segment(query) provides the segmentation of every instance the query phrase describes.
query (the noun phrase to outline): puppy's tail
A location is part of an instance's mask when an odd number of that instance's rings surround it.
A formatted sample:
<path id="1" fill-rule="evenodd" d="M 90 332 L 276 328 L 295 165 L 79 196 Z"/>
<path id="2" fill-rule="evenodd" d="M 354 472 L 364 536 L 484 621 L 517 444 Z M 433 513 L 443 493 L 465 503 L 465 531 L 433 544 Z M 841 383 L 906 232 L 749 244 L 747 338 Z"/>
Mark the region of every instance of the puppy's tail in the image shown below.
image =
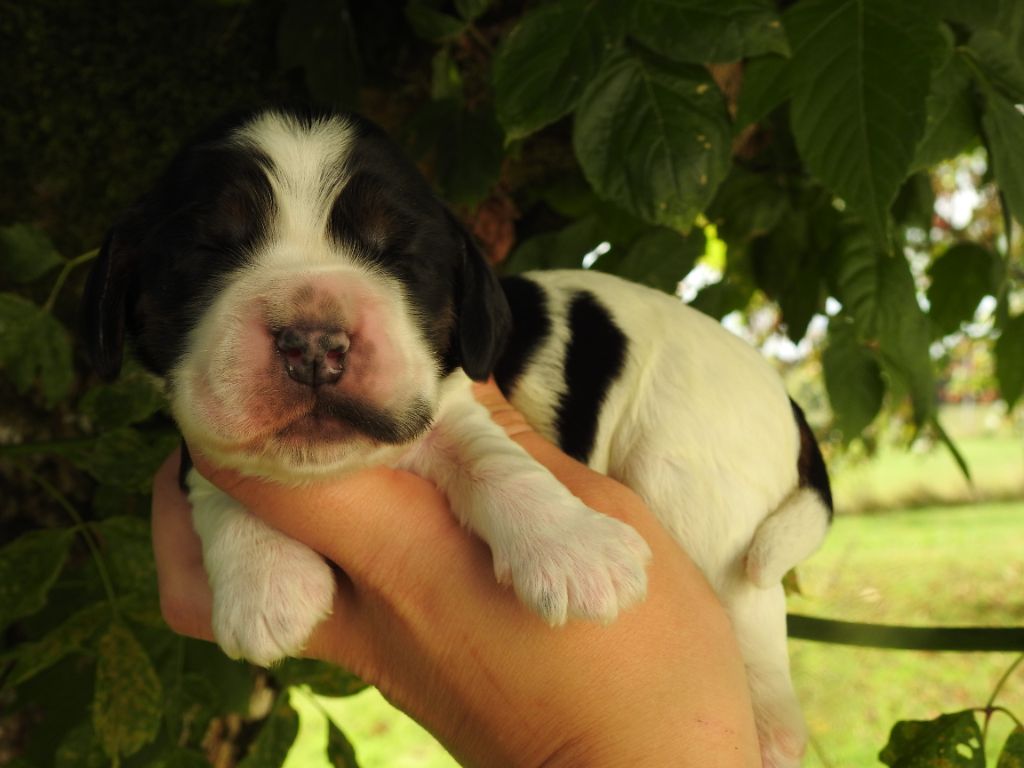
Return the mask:
<path id="1" fill-rule="evenodd" d="M 799 486 L 779 507 L 763 520 L 754 535 L 746 560 L 746 572 L 749 579 L 757 586 L 765 588 L 778 584 L 785 574 L 819 548 L 830 525 L 833 512 L 832 495 L 827 471 L 821 451 L 800 407 L 790 400 L 799 437 L 800 447 L 797 463 Z"/>
<path id="2" fill-rule="evenodd" d="M 765 588 L 778 584 L 787 572 L 819 548 L 829 528 L 830 510 L 823 501 L 817 490 L 809 487 L 799 488 L 762 522 L 756 531 L 746 557 L 746 572 L 749 579 L 758 587 Z"/>

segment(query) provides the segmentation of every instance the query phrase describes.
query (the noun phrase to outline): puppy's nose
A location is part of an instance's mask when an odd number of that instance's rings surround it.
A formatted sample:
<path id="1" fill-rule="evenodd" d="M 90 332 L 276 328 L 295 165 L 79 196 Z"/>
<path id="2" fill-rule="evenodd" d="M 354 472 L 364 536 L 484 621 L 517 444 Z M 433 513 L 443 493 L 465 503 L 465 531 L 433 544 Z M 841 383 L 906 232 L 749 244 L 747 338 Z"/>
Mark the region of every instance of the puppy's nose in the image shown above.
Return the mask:
<path id="1" fill-rule="evenodd" d="M 344 370 L 344 359 L 350 345 L 350 339 L 343 330 L 332 328 L 308 328 L 295 326 L 282 329 L 276 336 L 276 346 L 281 354 L 287 374 L 296 381 L 311 386 L 335 383 L 340 379 Z"/>

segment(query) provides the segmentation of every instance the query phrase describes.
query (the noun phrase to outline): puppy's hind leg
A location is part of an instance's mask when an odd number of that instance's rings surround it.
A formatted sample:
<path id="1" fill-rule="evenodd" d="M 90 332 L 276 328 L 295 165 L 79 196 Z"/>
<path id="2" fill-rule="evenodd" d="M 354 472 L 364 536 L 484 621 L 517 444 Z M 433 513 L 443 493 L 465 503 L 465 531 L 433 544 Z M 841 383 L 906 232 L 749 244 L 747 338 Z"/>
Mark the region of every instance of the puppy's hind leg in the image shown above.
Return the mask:
<path id="1" fill-rule="evenodd" d="M 785 595 L 781 583 L 769 588 L 759 588 L 745 579 L 734 584 L 722 596 L 732 620 L 746 666 L 764 768 L 799 768 L 808 741 L 806 727 L 790 676 L 786 635 Z"/>

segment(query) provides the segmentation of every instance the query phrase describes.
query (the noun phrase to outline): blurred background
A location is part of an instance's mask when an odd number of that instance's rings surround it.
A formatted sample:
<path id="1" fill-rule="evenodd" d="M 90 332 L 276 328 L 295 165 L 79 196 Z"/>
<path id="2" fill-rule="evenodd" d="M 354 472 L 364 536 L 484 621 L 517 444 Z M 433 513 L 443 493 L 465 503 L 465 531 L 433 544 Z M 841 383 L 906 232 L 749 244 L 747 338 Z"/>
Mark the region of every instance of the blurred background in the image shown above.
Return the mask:
<path id="1" fill-rule="evenodd" d="M 568 266 L 607 270 L 672 292 L 759 347 L 777 366 L 824 445 L 838 512 L 826 546 L 790 578 L 792 612 L 846 621 L 923 626 L 1024 627 L 1024 417 L 1016 402 L 1024 386 L 1024 299 L 1020 223 L 1024 210 L 1024 5 L 1014 0 L 799 0 L 552 0 L 173 0 L 0 0 L 0 632 L 0 765 L 289 765 L 437 766 L 454 764 L 429 736 L 346 673 L 299 662 L 268 672 L 227 661 L 208 645 L 171 636 L 160 621 L 148 539 L 148 478 L 177 441 L 158 389 L 133 366 L 113 385 L 94 378 L 76 334 L 77 304 L 89 261 L 119 213 L 145 190 L 183 141 L 225 113 L 273 102 L 358 110 L 380 123 L 405 147 L 504 273 Z M 931 652 L 861 648 L 792 639 L 793 671 L 812 734 L 807 766 L 876 766 L 895 723 L 969 711 L 966 738 L 982 737 L 988 761 L 941 763 L 937 747 L 918 747 L 921 763 L 898 762 L 900 749 L 886 757 L 887 765 L 992 765 L 1024 712 L 1024 670 L 1004 677 L 1021 652 Z"/>

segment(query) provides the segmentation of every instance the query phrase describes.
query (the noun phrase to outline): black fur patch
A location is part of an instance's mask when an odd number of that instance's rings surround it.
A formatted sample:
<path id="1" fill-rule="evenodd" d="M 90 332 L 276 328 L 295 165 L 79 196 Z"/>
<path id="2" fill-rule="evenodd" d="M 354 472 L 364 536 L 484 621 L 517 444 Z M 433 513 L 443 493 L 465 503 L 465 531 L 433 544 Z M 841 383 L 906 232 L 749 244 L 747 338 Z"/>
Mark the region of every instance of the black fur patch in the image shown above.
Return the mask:
<path id="1" fill-rule="evenodd" d="M 276 207 L 267 174 L 271 160 L 257 151 L 219 143 L 188 149 L 176 159 L 152 192 L 123 219 L 112 235 L 111 254 L 112 268 L 127 274 L 124 301 L 127 327 L 141 361 L 153 371 L 164 375 L 184 351 L 186 336 L 216 293 L 224 275 L 247 264 L 254 250 L 265 240 Z"/>
<path id="2" fill-rule="evenodd" d="M 430 428 L 433 414 L 430 404 L 421 398 L 416 398 L 406 411 L 398 415 L 392 415 L 372 407 L 358 400 L 337 397 L 325 398 L 318 401 L 315 413 L 322 417 L 335 419 L 355 427 L 358 431 L 376 441 L 387 444 L 403 444 L 420 436 Z"/>
<path id="3" fill-rule="evenodd" d="M 403 284 L 407 296 L 415 305 L 417 319 L 437 358 L 444 361 L 451 357 L 452 336 L 457 314 L 455 296 L 464 247 L 461 234 L 446 210 L 417 169 L 379 128 L 353 115 L 345 117 L 354 130 L 354 142 L 338 173 L 344 182 L 335 199 L 328 220 L 328 233 L 331 239 L 354 255 L 394 276 Z"/>
<path id="4" fill-rule="evenodd" d="M 590 292 L 579 292 L 572 298 L 568 316 L 570 334 L 564 370 L 566 392 L 558 406 L 556 426 L 562 450 L 581 461 L 587 462 L 594 448 L 600 411 L 610 386 L 621 373 L 626 359 L 627 340 L 608 312 Z"/>
<path id="5" fill-rule="evenodd" d="M 551 323 L 544 291 L 535 283 L 525 278 L 516 276 L 501 279 L 501 285 L 510 306 L 513 318 L 512 329 L 503 353 L 495 367 L 494 374 L 498 386 L 506 396 L 510 395 L 533 356 L 550 334 Z"/>
<path id="6" fill-rule="evenodd" d="M 470 235 L 437 198 L 418 169 L 377 126 L 351 114 L 345 118 L 353 128 L 355 139 L 340 171 L 345 181 L 333 204 L 327 230 L 333 242 L 347 247 L 356 255 L 397 278 L 417 311 L 415 315 L 445 375 L 460 365 L 472 379 L 485 380 L 492 371 L 507 335 L 508 309 L 496 277 Z"/>
<path id="7" fill-rule="evenodd" d="M 823 458 L 813 433 L 808 424 L 801 408 L 791 399 L 791 404 L 800 434 L 800 451 L 798 459 L 798 474 L 800 487 L 810 487 L 816 490 L 827 507 L 830 522 L 833 515 L 833 503 L 827 469 Z"/>

